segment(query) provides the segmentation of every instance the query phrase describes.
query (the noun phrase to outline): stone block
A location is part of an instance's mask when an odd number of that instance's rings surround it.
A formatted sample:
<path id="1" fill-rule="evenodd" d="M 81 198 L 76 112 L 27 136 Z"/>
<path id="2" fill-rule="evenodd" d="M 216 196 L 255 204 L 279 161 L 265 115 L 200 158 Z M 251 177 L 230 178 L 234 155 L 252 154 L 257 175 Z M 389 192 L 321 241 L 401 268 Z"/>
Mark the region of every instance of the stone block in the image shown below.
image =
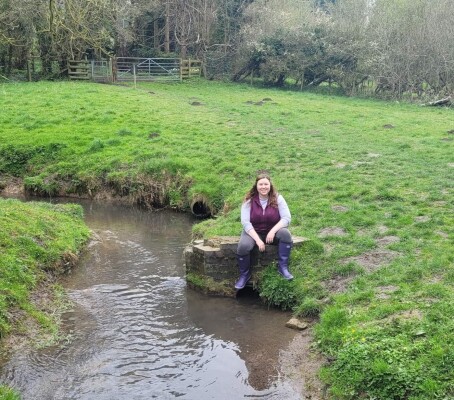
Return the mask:
<path id="1" fill-rule="evenodd" d="M 219 236 L 203 240 L 197 240 L 186 247 L 184 257 L 186 269 L 186 273 L 190 273 L 195 274 L 202 278 L 207 278 L 215 282 L 231 287 L 238 276 L 238 269 L 236 255 L 236 251 L 239 239 L 239 236 Z M 251 253 L 251 264 L 254 277 L 260 271 L 277 260 L 278 252 L 278 247 L 275 245 L 266 245 L 265 252 L 259 252 L 257 246 Z M 302 237 L 293 237 L 293 247 L 298 248 L 309 240 Z"/>

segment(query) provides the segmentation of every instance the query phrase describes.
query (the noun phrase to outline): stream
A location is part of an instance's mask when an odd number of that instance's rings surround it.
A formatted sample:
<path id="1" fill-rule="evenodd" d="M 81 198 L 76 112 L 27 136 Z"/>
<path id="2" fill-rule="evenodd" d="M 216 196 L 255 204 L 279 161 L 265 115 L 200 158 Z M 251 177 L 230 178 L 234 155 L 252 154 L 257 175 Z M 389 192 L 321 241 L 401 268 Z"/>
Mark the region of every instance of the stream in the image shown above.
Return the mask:
<path id="1" fill-rule="evenodd" d="M 184 275 L 183 250 L 191 238 L 191 227 L 197 221 L 190 215 L 166 211 L 147 211 L 135 207 L 86 201 L 76 201 L 84 207 L 86 223 L 93 232 L 93 237 L 78 267 L 63 278 L 62 283 L 72 303 L 71 308 L 62 317 L 62 330 L 67 339 L 55 345 L 41 349 L 22 350 L 12 354 L 0 368 L 0 381 L 18 390 L 23 400 L 72 399 L 97 400 L 136 399 L 233 399 L 250 398 L 291 400 L 301 398 L 295 385 L 281 371 L 281 355 L 298 333 L 285 327 L 285 323 L 291 314 L 267 308 L 254 293 L 244 293 L 235 299 L 206 296 L 187 287 Z"/>

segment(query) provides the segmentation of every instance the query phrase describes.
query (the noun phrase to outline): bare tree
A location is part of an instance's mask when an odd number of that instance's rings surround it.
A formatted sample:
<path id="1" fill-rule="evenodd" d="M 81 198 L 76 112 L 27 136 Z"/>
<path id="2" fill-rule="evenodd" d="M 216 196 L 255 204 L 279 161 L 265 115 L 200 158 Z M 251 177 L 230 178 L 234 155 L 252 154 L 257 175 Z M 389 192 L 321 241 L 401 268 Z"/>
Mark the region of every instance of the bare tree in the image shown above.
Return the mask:
<path id="1" fill-rule="evenodd" d="M 453 87 L 454 47 L 451 40 L 454 28 L 454 5 L 451 1 L 443 0 L 402 0 L 398 4 L 385 0 L 375 2 L 370 17 L 370 29 L 367 35 L 374 49 L 370 62 L 371 72 L 374 76 L 377 83 L 377 92 L 399 97 L 405 96 L 411 99 L 415 93 L 419 96 L 428 95 L 436 96 L 451 91 Z"/>

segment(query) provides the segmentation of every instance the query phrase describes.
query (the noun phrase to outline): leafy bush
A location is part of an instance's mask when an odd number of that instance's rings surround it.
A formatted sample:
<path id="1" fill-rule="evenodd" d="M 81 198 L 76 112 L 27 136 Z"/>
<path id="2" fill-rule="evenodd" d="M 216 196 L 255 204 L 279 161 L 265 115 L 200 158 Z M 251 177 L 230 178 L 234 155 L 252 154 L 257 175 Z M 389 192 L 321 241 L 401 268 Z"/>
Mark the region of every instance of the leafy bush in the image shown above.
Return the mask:
<path id="1" fill-rule="evenodd" d="M 59 189 L 59 183 L 58 181 L 43 177 L 42 175 L 32 177 L 28 177 L 24 179 L 24 187 L 27 192 L 35 195 L 50 196 L 57 196 Z"/>
<path id="2" fill-rule="evenodd" d="M 14 176 L 21 176 L 25 174 L 28 168 L 32 168 L 37 164 L 44 164 L 51 160 L 55 160 L 59 151 L 66 146 L 59 143 L 51 143 L 45 146 L 21 145 L 14 145 L 12 144 L 4 146 L 0 149 L 0 173 L 10 174 Z"/>
<path id="3" fill-rule="evenodd" d="M 449 376 L 439 376 L 435 368 L 429 368 L 421 359 L 422 354 L 430 353 L 430 342 L 419 340 L 403 335 L 393 337 L 367 338 L 358 336 L 355 340 L 348 341 L 339 352 L 330 372 L 324 371 L 327 375 L 328 381 L 331 385 L 330 392 L 336 397 L 343 394 L 341 398 L 354 399 L 361 398 L 366 391 L 369 398 L 386 399 L 437 399 L 442 397 L 447 384 L 445 379 Z"/>
<path id="4" fill-rule="evenodd" d="M 295 290 L 295 281 L 288 281 L 282 278 L 276 271 L 276 267 L 272 265 L 263 270 L 259 285 L 260 296 L 267 304 L 279 307 L 284 310 L 291 309 L 297 304 L 297 298 Z"/>

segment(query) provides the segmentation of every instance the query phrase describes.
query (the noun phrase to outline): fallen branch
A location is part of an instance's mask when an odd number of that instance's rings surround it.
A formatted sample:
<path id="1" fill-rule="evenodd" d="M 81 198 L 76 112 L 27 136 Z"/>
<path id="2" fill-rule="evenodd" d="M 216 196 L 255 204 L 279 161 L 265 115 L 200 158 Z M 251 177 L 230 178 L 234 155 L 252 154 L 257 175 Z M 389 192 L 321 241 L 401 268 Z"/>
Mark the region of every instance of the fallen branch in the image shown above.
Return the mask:
<path id="1" fill-rule="evenodd" d="M 435 106 L 450 105 L 451 103 L 452 97 L 450 96 L 446 97 L 446 98 L 424 104 L 424 106 Z"/>

